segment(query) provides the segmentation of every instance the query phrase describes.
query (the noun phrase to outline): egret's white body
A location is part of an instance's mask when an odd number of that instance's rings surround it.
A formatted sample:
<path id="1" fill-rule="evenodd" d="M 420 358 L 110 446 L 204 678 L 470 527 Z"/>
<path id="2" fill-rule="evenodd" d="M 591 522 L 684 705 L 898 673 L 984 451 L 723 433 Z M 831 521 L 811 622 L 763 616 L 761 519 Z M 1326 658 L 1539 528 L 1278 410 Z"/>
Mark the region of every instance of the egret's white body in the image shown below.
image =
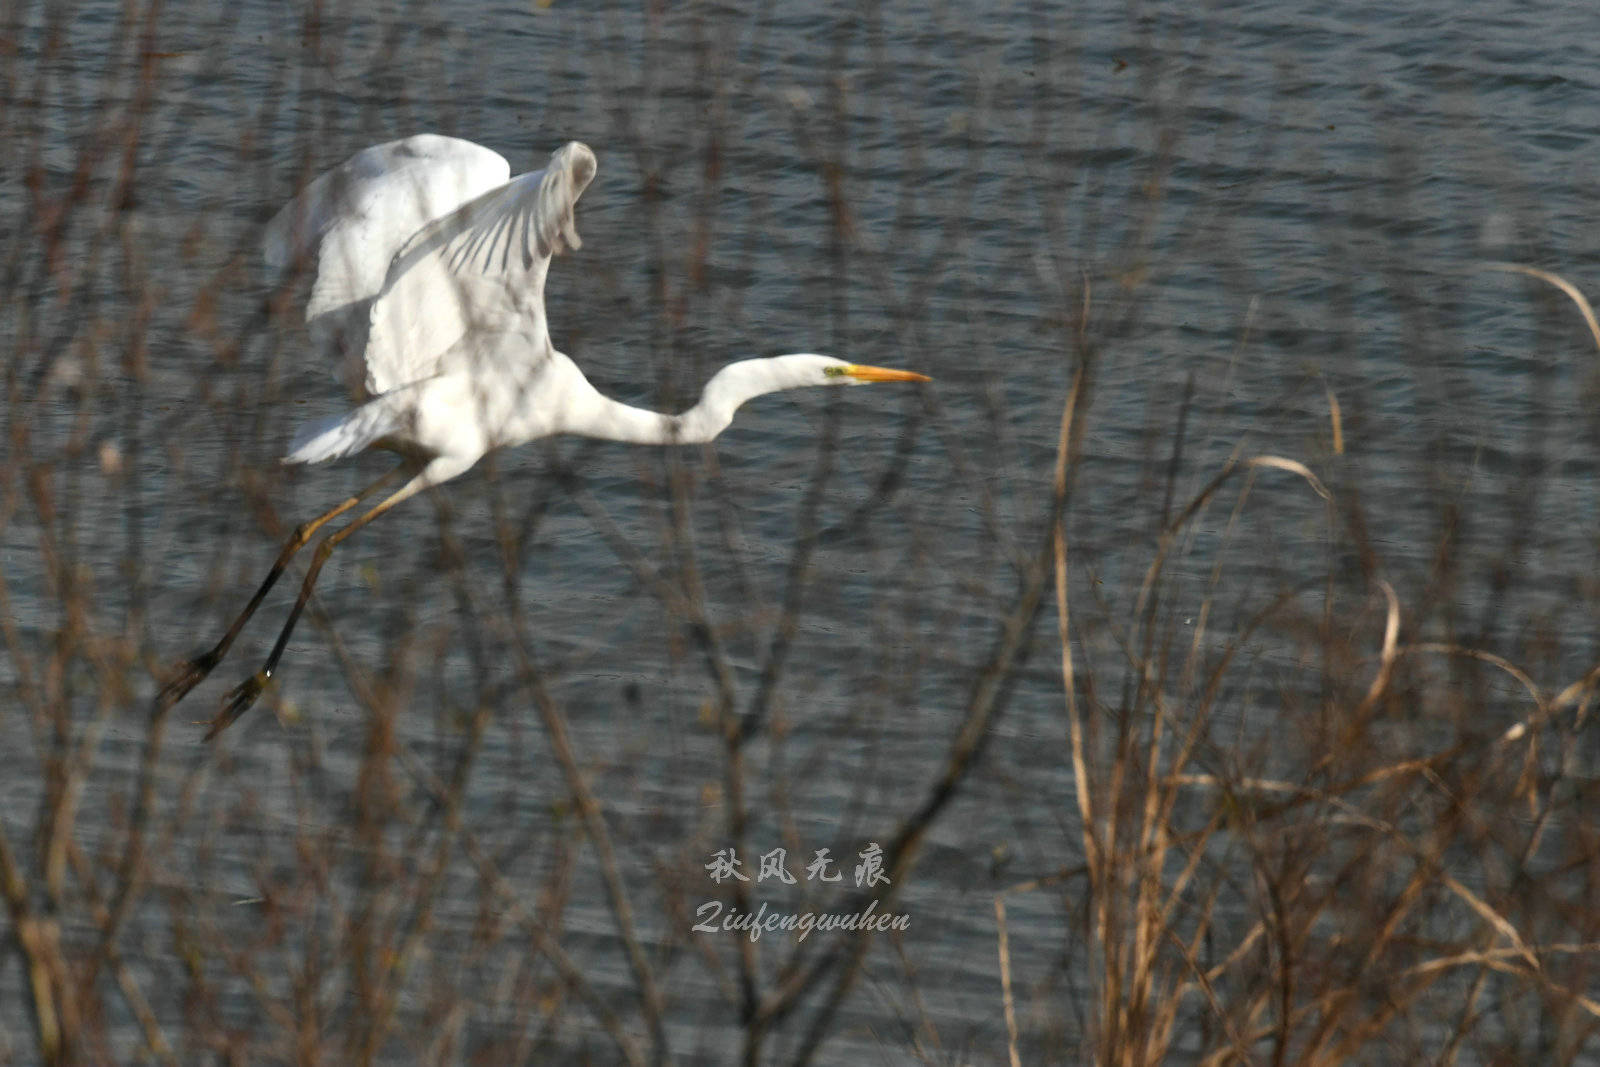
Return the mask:
<path id="1" fill-rule="evenodd" d="M 551 257 L 581 245 L 573 218 L 576 202 L 597 171 L 593 152 L 574 141 L 555 152 L 544 169 L 513 178 L 503 156 L 467 141 L 425 134 L 366 149 L 311 183 L 269 223 L 264 238 L 265 259 L 275 267 L 315 266 L 305 317 L 313 340 L 335 355 L 340 377 L 362 403 L 350 412 L 302 427 L 284 462 L 313 464 L 380 446 L 402 454 L 401 468 L 296 531 L 249 605 L 214 650 L 190 662 L 161 693 L 166 707 L 180 699 L 218 662 L 293 555 L 321 527 L 403 473 L 406 482 L 363 516 L 322 541 L 293 610 L 263 670 L 233 692 L 213 734 L 249 707 L 271 675 L 328 553 L 350 533 L 410 496 L 465 472 L 490 450 L 564 432 L 648 445 L 708 442 L 723 430 L 746 399 L 796 387 L 883 381 L 926 381 L 921 374 L 864 366 L 809 353 L 728 364 L 709 381 L 697 406 L 677 416 L 648 411 L 607 398 L 595 390 L 572 360 L 552 348 L 542 294 Z"/>

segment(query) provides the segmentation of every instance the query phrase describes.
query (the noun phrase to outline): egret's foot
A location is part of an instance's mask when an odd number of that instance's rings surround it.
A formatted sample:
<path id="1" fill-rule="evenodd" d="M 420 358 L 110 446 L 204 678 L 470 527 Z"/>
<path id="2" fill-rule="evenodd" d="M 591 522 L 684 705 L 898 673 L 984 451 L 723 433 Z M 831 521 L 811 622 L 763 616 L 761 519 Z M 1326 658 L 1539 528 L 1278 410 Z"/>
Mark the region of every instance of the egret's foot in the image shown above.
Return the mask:
<path id="1" fill-rule="evenodd" d="M 158 705 L 163 708 L 173 707 L 210 674 L 222 657 L 216 648 L 206 653 L 188 660 L 177 666 L 157 696 Z"/>
<path id="2" fill-rule="evenodd" d="M 204 740 L 209 741 L 237 719 L 254 704 L 264 690 L 270 678 L 270 674 L 265 671 L 260 671 L 246 680 L 228 694 L 224 710 L 211 721 Z"/>

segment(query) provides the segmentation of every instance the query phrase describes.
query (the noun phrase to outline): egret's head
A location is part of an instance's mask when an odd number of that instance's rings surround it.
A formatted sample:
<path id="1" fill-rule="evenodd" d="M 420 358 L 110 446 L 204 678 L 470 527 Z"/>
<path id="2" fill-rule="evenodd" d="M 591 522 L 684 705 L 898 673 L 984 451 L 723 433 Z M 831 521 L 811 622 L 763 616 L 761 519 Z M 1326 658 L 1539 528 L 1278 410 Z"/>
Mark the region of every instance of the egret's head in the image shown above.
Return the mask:
<path id="1" fill-rule="evenodd" d="M 928 376 L 915 372 L 855 364 L 825 356 L 814 356 L 815 366 L 812 373 L 820 374 L 820 384 L 837 384 L 856 385 L 877 382 L 927 382 L 931 380 Z"/>
<path id="2" fill-rule="evenodd" d="M 780 390 L 817 386 L 861 384 L 887 381 L 928 382 L 930 378 L 919 373 L 854 364 L 824 355 L 803 353 L 740 361 L 727 365 L 708 383 L 706 395 L 720 403 L 730 402 L 735 407 L 752 397 Z"/>

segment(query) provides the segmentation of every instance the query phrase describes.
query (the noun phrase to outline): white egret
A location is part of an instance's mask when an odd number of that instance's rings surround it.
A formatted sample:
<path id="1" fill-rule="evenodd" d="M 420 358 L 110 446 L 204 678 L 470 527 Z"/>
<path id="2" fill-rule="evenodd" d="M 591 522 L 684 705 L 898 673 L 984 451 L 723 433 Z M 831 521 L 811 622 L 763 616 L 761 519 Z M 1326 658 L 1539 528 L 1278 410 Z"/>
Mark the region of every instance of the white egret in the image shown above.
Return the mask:
<path id="1" fill-rule="evenodd" d="M 316 259 L 306 318 L 313 340 L 339 357 L 341 377 L 363 403 L 350 412 L 308 425 L 297 432 L 284 463 L 315 463 L 381 447 L 398 453 L 402 462 L 385 476 L 294 531 L 251 600 L 214 648 L 180 666 L 158 696 L 163 708 L 177 703 L 218 664 L 295 554 L 326 524 L 401 478 L 405 481 L 379 503 L 320 542 L 292 609 L 262 669 L 228 694 L 206 737 L 213 737 L 251 706 L 272 676 L 329 554 L 349 535 L 411 496 L 465 472 L 491 450 L 562 432 L 643 444 L 697 444 L 717 437 L 745 401 L 769 392 L 801 387 L 888 381 L 928 381 L 922 374 L 860 365 L 820 355 L 799 354 L 731 363 L 711 378 L 694 408 L 675 416 L 649 411 L 603 397 L 549 339 L 543 300 L 544 281 L 552 255 L 581 245 L 573 222 L 576 201 L 597 172 L 594 154 L 575 141 L 555 151 L 545 169 L 511 179 L 507 160 L 489 149 L 455 138 L 421 135 L 368 148 L 312 183 L 270 222 L 265 232 L 265 258 L 279 268 Z"/>

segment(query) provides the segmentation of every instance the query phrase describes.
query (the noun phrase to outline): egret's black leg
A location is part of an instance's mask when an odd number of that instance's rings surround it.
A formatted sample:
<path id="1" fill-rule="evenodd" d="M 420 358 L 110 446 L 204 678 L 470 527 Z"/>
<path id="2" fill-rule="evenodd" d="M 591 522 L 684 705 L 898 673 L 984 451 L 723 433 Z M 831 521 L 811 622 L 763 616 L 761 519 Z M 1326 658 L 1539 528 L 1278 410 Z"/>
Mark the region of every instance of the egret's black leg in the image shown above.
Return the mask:
<path id="1" fill-rule="evenodd" d="M 218 643 L 212 649 L 179 665 L 157 696 L 158 705 L 168 709 L 180 701 L 209 674 L 224 657 L 240 632 L 281 576 L 291 558 L 308 543 L 322 526 L 353 508 L 408 469 L 404 464 L 384 476 L 323 514 L 297 527 L 283 547 L 267 575 L 249 602 Z"/>
<path id="2" fill-rule="evenodd" d="M 250 708 L 264 690 L 284 652 L 299 618 L 311 596 L 321 570 L 336 547 L 349 536 L 423 488 L 422 478 L 415 478 L 363 515 L 324 539 L 319 543 L 294 605 L 262 669 L 227 694 L 222 712 L 211 722 L 206 735 L 207 740 L 213 738 Z"/>

